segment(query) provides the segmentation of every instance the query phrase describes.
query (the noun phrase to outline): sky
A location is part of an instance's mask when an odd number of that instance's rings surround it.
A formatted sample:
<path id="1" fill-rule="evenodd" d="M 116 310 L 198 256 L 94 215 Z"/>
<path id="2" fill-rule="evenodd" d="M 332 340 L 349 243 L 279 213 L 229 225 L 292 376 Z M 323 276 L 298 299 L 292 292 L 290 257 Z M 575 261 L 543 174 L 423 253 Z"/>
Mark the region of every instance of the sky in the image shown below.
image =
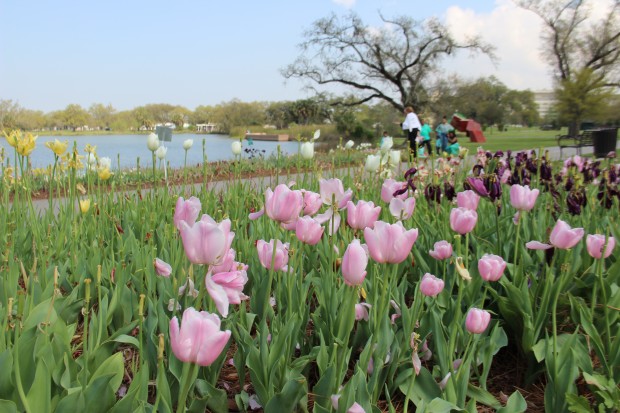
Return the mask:
<path id="1" fill-rule="evenodd" d="M 495 65 L 485 56 L 470 58 L 464 55 L 442 63 L 435 69 L 445 74 L 454 73 L 470 79 L 493 75 L 510 88 L 537 90 L 552 88 L 549 67 L 540 57 L 540 21 L 536 16 L 515 6 L 511 0 L 337 0 L 181 0 L 176 2 L 156 0 L 108 0 L 104 1 L 64 0 L 0 0 L 0 17 L 2 33 L 0 40 L 0 100 L 12 100 L 22 107 L 46 112 L 63 109 L 69 104 L 78 104 L 85 108 L 94 103 L 110 104 L 119 111 L 151 103 L 166 103 L 184 106 L 193 111 L 198 105 L 214 105 L 236 99 L 247 102 L 293 100 L 311 97 L 298 80 L 284 80 L 279 70 L 293 62 L 300 52 L 298 46 L 306 29 L 316 20 L 333 13 L 340 16 L 354 10 L 367 24 L 380 25 L 379 12 L 388 17 L 408 15 L 420 21 L 434 16 L 444 22 L 457 38 L 475 33 L 496 46 L 499 62 Z"/>

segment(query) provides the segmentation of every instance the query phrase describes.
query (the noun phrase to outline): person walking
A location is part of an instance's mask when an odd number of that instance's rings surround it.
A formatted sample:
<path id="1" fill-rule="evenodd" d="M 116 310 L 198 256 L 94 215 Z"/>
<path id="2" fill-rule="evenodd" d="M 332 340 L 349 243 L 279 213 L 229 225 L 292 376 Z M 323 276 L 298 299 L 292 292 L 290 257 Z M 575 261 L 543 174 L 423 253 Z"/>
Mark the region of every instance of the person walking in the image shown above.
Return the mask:
<path id="1" fill-rule="evenodd" d="M 431 126 L 423 119 L 419 119 L 422 126 L 421 125 L 420 134 L 422 138 L 421 146 L 426 148 L 427 153 L 426 151 L 427 156 L 432 156 L 431 139 L 430 134 L 432 130 Z"/>
<path id="2" fill-rule="evenodd" d="M 401 125 L 403 131 L 406 131 L 409 144 L 409 148 L 413 153 L 414 158 L 417 158 L 417 145 L 416 138 L 421 127 L 420 121 L 417 116 L 414 112 L 412 106 L 407 106 L 404 111 L 405 114 L 405 118 Z"/>

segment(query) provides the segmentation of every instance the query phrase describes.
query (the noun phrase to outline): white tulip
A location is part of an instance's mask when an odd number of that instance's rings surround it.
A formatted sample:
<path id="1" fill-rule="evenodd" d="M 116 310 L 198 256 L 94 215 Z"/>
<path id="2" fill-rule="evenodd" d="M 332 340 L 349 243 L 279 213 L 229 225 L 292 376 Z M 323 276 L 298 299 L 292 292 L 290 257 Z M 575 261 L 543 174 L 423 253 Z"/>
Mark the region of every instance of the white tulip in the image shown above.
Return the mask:
<path id="1" fill-rule="evenodd" d="M 232 153 L 235 155 L 240 155 L 242 150 L 242 145 L 240 141 L 235 141 L 231 143 Z"/>
<path id="2" fill-rule="evenodd" d="M 90 167 L 96 165 L 97 161 L 96 157 L 94 153 L 90 152 L 86 157 L 87 166 Z"/>
<path id="3" fill-rule="evenodd" d="M 110 158 L 108 157 L 101 157 L 99 160 L 99 167 L 104 169 L 106 168 L 110 169 L 111 167 L 112 162 Z"/>
<path id="4" fill-rule="evenodd" d="M 314 143 L 312 142 L 305 142 L 301 144 L 300 152 L 303 159 L 312 159 L 314 156 Z"/>
<path id="5" fill-rule="evenodd" d="M 187 151 L 188 150 L 193 146 L 193 139 L 188 139 L 183 142 L 183 149 Z"/>
<path id="6" fill-rule="evenodd" d="M 348 140 L 345 145 L 345 149 L 349 149 L 353 148 L 354 144 L 355 144 L 353 140 Z"/>
<path id="7" fill-rule="evenodd" d="M 401 161 L 401 151 L 399 150 L 391 150 L 390 153 L 390 164 L 394 166 L 397 166 Z"/>
<path id="8" fill-rule="evenodd" d="M 315 140 L 319 139 L 320 135 L 320 129 L 319 129 L 314 132 L 313 140 Z"/>
<path id="9" fill-rule="evenodd" d="M 376 172 L 379 168 L 381 160 L 381 156 L 379 155 L 368 155 L 366 159 L 365 166 L 365 170 L 369 172 Z"/>
<path id="10" fill-rule="evenodd" d="M 393 141 L 391 137 L 385 137 L 381 146 L 380 149 L 383 153 L 385 153 L 390 150 L 393 146 Z"/>
<path id="11" fill-rule="evenodd" d="M 158 149 L 160 144 L 158 136 L 154 133 L 150 133 L 147 138 L 147 146 L 149 150 L 153 152 L 157 150 Z"/>
<path id="12" fill-rule="evenodd" d="M 163 160 L 166 156 L 168 148 L 162 145 L 155 151 L 155 153 L 158 159 Z"/>

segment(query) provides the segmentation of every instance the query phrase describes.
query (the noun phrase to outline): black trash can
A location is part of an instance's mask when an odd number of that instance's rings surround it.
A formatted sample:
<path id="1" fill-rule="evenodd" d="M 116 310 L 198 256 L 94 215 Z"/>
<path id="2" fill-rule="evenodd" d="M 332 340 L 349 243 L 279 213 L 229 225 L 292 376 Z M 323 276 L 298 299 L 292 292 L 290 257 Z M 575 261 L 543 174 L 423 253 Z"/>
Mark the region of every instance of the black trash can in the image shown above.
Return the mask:
<path id="1" fill-rule="evenodd" d="M 594 154 L 596 158 L 602 158 L 606 156 L 610 152 L 615 152 L 616 150 L 617 132 L 618 128 L 599 128 L 601 129 L 592 130 L 592 134 Z"/>

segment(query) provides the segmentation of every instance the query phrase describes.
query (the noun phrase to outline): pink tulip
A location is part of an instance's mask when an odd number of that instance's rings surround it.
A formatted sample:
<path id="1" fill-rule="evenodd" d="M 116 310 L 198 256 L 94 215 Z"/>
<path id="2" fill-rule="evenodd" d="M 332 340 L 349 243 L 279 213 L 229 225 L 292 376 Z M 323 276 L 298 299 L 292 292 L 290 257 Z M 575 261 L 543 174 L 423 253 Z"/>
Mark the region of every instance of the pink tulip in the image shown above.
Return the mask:
<path id="1" fill-rule="evenodd" d="M 467 314 L 465 324 L 468 331 L 473 334 L 480 334 L 484 332 L 487 328 L 490 321 L 490 313 L 484 310 L 475 308 L 471 308 Z"/>
<path id="2" fill-rule="evenodd" d="M 180 221 L 180 231 L 183 244 L 186 255 L 192 263 L 197 264 L 218 265 L 222 263 L 231 246 L 235 233 L 230 231 L 231 223 L 229 219 L 227 219 L 218 224 L 209 216 L 204 214 L 201 219 L 192 226 L 185 221 Z"/>
<path id="3" fill-rule="evenodd" d="M 395 197 L 390 201 L 389 205 L 389 209 L 391 214 L 394 218 L 401 219 L 409 219 L 412 215 L 414 211 L 416 202 L 414 197 L 410 197 L 403 201 L 402 199 Z"/>
<path id="4" fill-rule="evenodd" d="M 364 302 L 362 303 L 355 304 L 355 319 L 358 321 L 362 320 L 369 321 L 369 315 L 368 311 L 372 306 L 369 304 Z"/>
<path id="5" fill-rule="evenodd" d="M 552 231 L 550 235 L 550 242 L 554 247 L 562 249 L 569 249 L 573 247 L 580 241 L 584 234 L 584 228 L 577 228 L 573 229 L 565 222 L 561 220 L 558 220 Z"/>
<path id="6" fill-rule="evenodd" d="M 167 278 L 171 275 L 172 269 L 171 265 L 158 258 L 156 258 L 154 262 L 155 272 L 159 275 Z"/>
<path id="7" fill-rule="evenodd" d="M 553 246 L 549 244 L 542 243 L 538 241 L 530 241 L 525 244 L 527 249 L 538 250 L 545 250 L 553 248 Z"/>
<path id="8" fill-rule="evenodd" d="M 520 211 L 529 211 L 533 208 L 539 194 L 539 190 L 537 189 L 532 190 L 527 186 L 523 186 L 515 184 L 511 186 L 510 193 L 510 201 L 512 206 L 516 209 Z"/>
<path id="9" fill-rule="evenodd" d="M 232 248 L 230 248 L 219 265 L 214 265 L 210 266 L 209 270 L 213 275 L 218 273 L 231 271 L 233 267 L 236 254 L 236 251 Z"/>
<path id="10" fill-rule="evenodd" d="M 356 402 L 354 404 L 350 406 L 346 413 L 365 413 L 365 410 L 362 408 L 363 407 Z"/>
<path id="11" fill-rule="evenodd" d="M 399 190 L 406 188 L 408 182 L 399 182 L 392 179 L 386 179 L 382 185 L 381 192 L 381 198 L 385 203 L 389 203 L 394 197 L 394 193 Z M 404 193 L 396 196 L 404 201 L 408 196 L 407 192 Z"/>
<path id="12" fill-rule="evenodd" d="M 426 296 L 433 297 L 437 296 L 444 288 L 444 281 L 429 273 L 426 273 L 423 277 L 420 283 L 420 289 L 422 293 Z"/>
<path id="13" fill-rule="evenodd" d="M 324 228 L 314 219 L 309 216 L 303 216 L 296 221 L 296 225 L 295 229 L 296 233 L 296 237 L 302 242 L 311 245 L 316 245 L 320 240 L 324 232 Z"/>
<path id="14" fill-rule="evenodd" d="M 381 211 L 381 207 L 376 207 L 372 201 L 368 202 L 360 200 L 355 204 L 349 200 L 346 205 L 347 211 L 347 222 L 351 228 L 362 230 L 367 227 L 373 228 L 374 225 Z"/>
<path id="15" fill-rule="evenodd" d="M 268 269 L 272 269 L 272 260 L 274 261 L 273 268 L 276 271 L 282 270 L 287 271 L 289 243 L 283 243 L 279 240 L 275 240 L 276 244 L 275 259 L 273 259 L 274 241 L 273 239 L 268 242 L 261 240 L 257 240 L 257 248 L 259 260 L 262 266 Z"/>
<path id="16" fill-rule="evenodd" d="M 312 191 L 302 190 L 303 196 L 303 215 L 313 215 L 318 212 L 321 207 L 323 203 L 322 199 L 320 194 Z"/>
<path id="17" fill-rule="evenodd" d="M 185 310 L 182 317 L 182 325 L 179 329 L 179 321 L 176 316 L 171 319 L 170 324 L 170 339 L 172 351 L 180 361 L 190 363 L 195 363 L 201 366 L 209 366 L 219 357 L 226 345 L 232 332 L 228 330 L 224 331 L 220 330 L 220 320 L 218 316 L 204 311 L 199 312 L 190 307 Z"/>
<path id="18" fill-rule="evenodd" d="M 496 255 L 490 254 L 485 254 L 479 259 L 478 264 L 478 269 L 481 276 L 485 281 L 495 281 L 499 280 L 502 276 L 507 264 L 502 257 Z"/>
<path id="19" fill-rule="evenodd" d="M 468 209 L 461 207 L 453 208 L 450 215 L 450 225 L 452 230 L 462 235 L 466 234 L 472 231 L 475 226 L 477 222 L 478 217 L 476 211 Z"/>
<path id="20" fill-rule="evenodd" d="M 342 259 L 341 268 L 344 280 L 347 285 L 354 286 L 361 285 L 363 282 L 367 274 L 366 269 L 368 262 L 368 258 L 366 250 L 361 245 L 359 239 L 354 239 L 348 246 Z"/>
<path id="21" fill-rule="evenodd" d="M 457 201 L 457 207 L 464 208 L 476 211 L 480 200 L 480 196 L 475 193 L 474 191 L 470 190 L 466 190 L 461 192 L 457 193 L 456 197 Z"/>
<path id="22" fill-rule="evenodd" d="M 610 255 L 615 247 L 615 239 L 613 236 L 609 236 L 606 241 L 605 235 L 597 234 L 591 234 L 586 237 L 586 245 L 588 253 L 594 258 L 599 259 L 603 257 L 606 258 Z M 604 247 L 604 253 L 602 252 Z"/>
<path id="23" fill-rule="evenodd" d="M 352 196 L 352 190 L 348 189 L 345 193 L 343 185 L 341 180 L 337 178 L 327 179 L 322 179 L 319 181 L 321 198 L 324 204 L 336 206 L 339 210 L 345 207 Z"/>
<path id="24" fill-rule="evenodd" d="M 368 248 L 370 256 L 378 263 L 399 263 L 405 260 L 412 248 L 418 236 L 418 230 L 414 229 L 406 230 L 400 221 L 394 224 L 389 224 L 382 221 L 377 221 L 373 229 L 367 228 L 364 231 L 364 235 Z"/>
<path id="25" fill-rule="evenodd" d="M 265 212 L 269 218 L 284 224 L 295 222 L 299 216 L 301 211 L 303 208 L 303 196 L 300 190 L 292 190 L 285 184 L 279 184 L 273 192 L 269 187 L 265 192 Z"/>
<path id="26" fill-rule="evenodd" d="M 214 274 L 208 273 L 205 278 L 205 284 L 210 296 L 214 301 L 218 310 L 223 317 L 227 317 L 229 304 L 240 304 L 242 300 L 250 298 L 243 293 L 243 289 L 248 280 L 247 274 L 244 268 L 248 268 L 241 263 L 236 269 L 232 271 Z"/>
<path id="27" fill-rule="evenodd" d="M 199 199 L 192 196 L 188 200 L 184 200 L 184 198 L 180 196 L 177 200 L 173 220 L 175 227 L 180 230 L 180 222 L 185 221 L 190 227 L 194 225 L 200 213 L 201 207 L 201 203 Z"/>
<path id="28" fill-rule="evenodd" d="M 443 240 L 434 243 L 434 250 L 429 251 L 429 255 L 433 258 L 437 260 L 444 260 L 449 258 L 452 256 L 453 250 L 452 245 L 447 241 Z"/>

